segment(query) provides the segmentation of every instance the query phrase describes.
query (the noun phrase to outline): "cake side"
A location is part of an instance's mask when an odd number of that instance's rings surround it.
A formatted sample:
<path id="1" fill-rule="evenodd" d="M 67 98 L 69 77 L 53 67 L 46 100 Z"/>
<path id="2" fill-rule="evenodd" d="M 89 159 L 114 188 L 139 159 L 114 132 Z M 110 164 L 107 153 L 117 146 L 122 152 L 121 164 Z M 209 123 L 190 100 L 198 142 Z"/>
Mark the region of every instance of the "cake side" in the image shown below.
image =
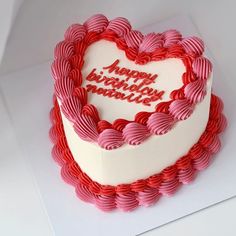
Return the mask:
<path id="1" fill-rule="evenodd" d="M 223 104 L 221 100 L 216 96 L 212 94 L 211 98 L 210 113 L 208 122 L 205 130 L 197 142 L 189 151 L 186 155 L 179 158 L 173 165 L 169 166 L 160 172 L 153 175 L 145 179 L 140 179 L 130 184 L 122 184 L 114 186 L 110 185 L 102 185 L 95 181 L 91 180 L 87 174 L 81 170 L 80 166 L 75 162 L 73 157 L 67 144 L 65 134 L 63 130 L 59 107 L 56 99 L 54 99 L 54 106 L 50 113 L 50 118 L 52 123 L 52 127 L 50 130 L 50 137 L 54 145 L 52 151 L 52 155 L 55 161 L 62 167 L 61 172 L 62 178 L 68 183 L 75 187 L 76 195 L 82 200 L 94 204 L 100 209 L 104 211 L 110 211 L 117 208 L 127 212 L 135 209 L 139 206 L 150 206 L 157 202 L 159 198 L 163 195 L 169 196 L 174 194 L 182 184 L 189 184 L 195 177 L 197 172 L 208 167 L 212 160 L 214 155 L 220 150 L 221 144 L 219 137 L 219 134 L 225 130 L 227 123 L 225 116 L 222 114 Z"/>
<path id="2" fill-rule="evenodd" d="M 191 117 L 184 121 L 177 123 L 173 129 L 166 134 L 161 136 L 152 136 L 140 145 L 136 146 L 124 145 L 118 149 L 109 150 L 102 149 L 99 145 L 81 140 L 73 129 L 73 125 L 61 112 L 63 125 L 68 145 L 75 160 L 86 174 L 93 180 L 103 184 L 116 185 L 126 183 L 130 183 L 138 179 L 146 178 L 154 174 L 159 172 L 170 165 L 174 164 L 176 160 L 188 153 L 189 149 L 195 144 L 202 134 L 208 122 L 211 93 L 212 76 L 208 81 L 207 94 L 202 102 L 197 105 Z"/>

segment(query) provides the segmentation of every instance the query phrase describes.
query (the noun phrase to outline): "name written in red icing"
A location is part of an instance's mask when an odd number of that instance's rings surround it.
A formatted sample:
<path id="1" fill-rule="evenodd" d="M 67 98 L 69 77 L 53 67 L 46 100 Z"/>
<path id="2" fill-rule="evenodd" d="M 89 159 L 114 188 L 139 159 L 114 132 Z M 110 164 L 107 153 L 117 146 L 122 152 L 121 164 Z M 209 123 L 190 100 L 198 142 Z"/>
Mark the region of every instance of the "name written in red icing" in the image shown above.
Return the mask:
<path id="1" fill-rule="evenodd" d="M 106 87 L 99 87 L 96 85 L 91 83 L 86 85 L 87 91 L 108 97 L 117 99 L 121 100 L 125 100 L 129 102 L 133 102 L 147 106 L 151 106 L 151 102 L 155 102 L 160 99 L 161 99 L 165 91 L 155 89 L 149 86 L 156 82 L 158 75 L 129 69 L 124 67 L 119 67 L 120 59 L 116 59 L 111 65 L 103 67 L 103 70 L 98 72 L 96 68 L 93 68 L 91 72 L 87 75 L 86 80 L 98 84 L 102 84 Z M 104 75 L 105 71 L 109 76 Z M 116 76 L 110 76 L 110 74 L 114 74 Z"/>

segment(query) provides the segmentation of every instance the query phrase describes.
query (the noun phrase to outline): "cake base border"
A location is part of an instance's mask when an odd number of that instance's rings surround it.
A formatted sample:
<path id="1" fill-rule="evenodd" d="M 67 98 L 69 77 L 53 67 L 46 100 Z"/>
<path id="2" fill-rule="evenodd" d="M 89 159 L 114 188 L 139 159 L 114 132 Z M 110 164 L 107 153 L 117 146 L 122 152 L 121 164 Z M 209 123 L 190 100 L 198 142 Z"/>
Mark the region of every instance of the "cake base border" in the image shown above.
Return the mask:
<path id="1" fill-rule="evenodd" d="M 64 131 L 58 103 L 54 95 L 53 102 L 54 105 L 50 112 L 50 118 L 52 126 L 49 132 L 50 139 L 54 145 L 52 149 L 52 157 L 61 167 L 61 175 L 64 181 L 75 187 L 76 195 L 82 200 L 86 202 L 92 203 L 100 209 L 104 211 L 111 211 L 117 208 L 126 211 L 131 211 L 135 209 L 139 206 L 149 206 L 155 204 L 161 196 L 171 196 L 177 191 L 182 184 L 187 184 L 193 181 L 199 171 L 207 168 L 211 162 L 215 154 L 220 150 L 221 144 L 219 134 L 223 132 L 227 125 L 226 119 L 222 112 L 223 110 L 223 103 L 220 98 L 212 94 L 211 99 L 209 118 L 206 128 L 196 144 L 191 148 L 187 154 L 179 158 L 174 164 L 167 167 L 164 170 L 145 179 L 140 179 L 132 183 L 126 184 L 120 184 L 116 186 L 106 185 L 102 185 L 97 182 L 92 180 L 87 174 L 82 171 L 78 164 L 74 159 L 71 153 L 67 143 Z"/>

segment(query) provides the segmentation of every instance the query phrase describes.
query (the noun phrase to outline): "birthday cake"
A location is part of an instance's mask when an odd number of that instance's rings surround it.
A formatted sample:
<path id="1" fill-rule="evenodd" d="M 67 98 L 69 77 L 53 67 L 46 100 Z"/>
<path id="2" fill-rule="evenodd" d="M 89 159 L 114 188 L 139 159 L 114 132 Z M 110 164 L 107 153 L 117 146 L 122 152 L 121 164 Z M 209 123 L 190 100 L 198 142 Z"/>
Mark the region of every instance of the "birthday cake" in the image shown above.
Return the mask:
<path id="1" fill-rule="evenodd" d="M 204 56 L 204 42 L 196 36 L 183 37 L 175 28 L 163 32 L 143 34 L 139 31 L 133 29 L 127 19 L 119 17 L 109 21 L 104 15 L 98 14 L 91 17 L 82 24 L 72 24 L 66 31 L 63 40 L 56 45 L 54 52 L 54 60 L 51 67 L 54 84 L 53 108 L 49 114 L 53 125 L 50 131 L 50 138 L 54 144 L 52 155 L 61 167 L 61 173 L 64 180 L 75 187 L 77 196 L 84 201 L 93 203 L 99 208 L 105 211 L 109 211 L 118 208 L 125 211 L 130 211 L 141 205 L 146 206 L 153 205 L 163 195 L 173 195 L 181 185 L 192 181 L 198 171 L 206 168 L 220 148 L 219 134 L 226 128 L 226 119 L 222 113 L 223 103 L 216 95 L 212 94 L 212 63 Z"/>

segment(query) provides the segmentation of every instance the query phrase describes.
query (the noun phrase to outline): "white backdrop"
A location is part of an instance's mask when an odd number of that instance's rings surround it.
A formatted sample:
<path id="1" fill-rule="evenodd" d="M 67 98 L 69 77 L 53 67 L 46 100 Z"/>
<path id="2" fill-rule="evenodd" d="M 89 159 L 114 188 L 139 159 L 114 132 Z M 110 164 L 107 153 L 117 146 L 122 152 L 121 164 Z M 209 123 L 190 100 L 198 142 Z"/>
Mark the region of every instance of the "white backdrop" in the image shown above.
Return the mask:
<path id="1" fill-rule="evenodd" d="M 0 0 L 0 63 L 1 65 L 1 60 L 4 53 L 4 51 L 8 36 L 11 29 L 11 27 L 13 24 L 18 11 L 23 2 L 23 0 Z"/>
<path id="2" fill-rule="evenodd" d="M 107 0 L 94 1 L 90 0 L 73 0 L 69 1 L 61 0 L 25 0 L 14 23 L 5 51 L 2 63 L 0 67 L 0 74 L 3 74 L 34 65 L 52 59 L 52 49 L 56 42 L 61 39 L 64 31 L 69 24 L 84 20 L 92 14 L 100 12 L 105 14 L 110 18 L 118 16 L 123 16 L 127 17 L 135 28 L 141 28 L 154 22 L 157 22 L 175 15 L 182 14 L 186 14 L 190 16 L 198 29 L 216 61 L 214 62 L 223 73 L 216 84 L 218 88 L 218 94 L 222 95 L 226 92 L 220 87 L 226 82 L 222 88 L 227 87 L 227 93 L 233 95 L 235 88 L 233 81 L 236 77 L 235 66 L 235 58 L 236 47 L 235 40 L 236 32 L 235 21 L 236 23 L 235 5 L 233 0 L 217 1 L 205 0 L 194 1 L 186 0 L 148 0 L 144 1 L 134 0 L 115 0 L 111 1 Z M 37 230 L 38 235 L 46 235 L 46 231 L 41 233 L 40 230 L 43 230 L 43 216 L 40 222 L 33 221 L 34 216 L 38 214 L 44 215 L 36 203 L 41 204 L 40 200 L 36 201 L 31 199 L 30 206 L 27 204 L 30 199 L 25 193 L 30 190 L 24 186 L 24 191 L 16 187 L 22 179 L 21 175 L 25 176 L 31 184 L 30 175 L 26 174 L 28 168 L 23 168 L 20 175 L 20 155 L 17 151 L 18 161 L 16 163 L 13 155 L 8 167 L 1 164 L 5 172 L 1 172 L 2 182 L 4 185 L 10 181 L 4 181 L 4 177 L 15 176 L 19 178 L 19 181 L 12 181 L 10 196 L 17 194 L 22 198 L 15 200 L 15 206 L 9 206 L 5 205 L 3 209 L 7 211 L 9 220 L 4 229 L 8 230 L 15 227 L 15 232 L 25 232 L 17 235 L 33 235 L 28 232 L 33 232 L 33 225 Z M 25 222 L 23 218 L 25 212 L 32 212 L 28 216 L 32 218 L 31 224 L 32 228 L 28 227 L 28 222 Z M 223 220 L 221 224 L 213 224 L 212 227 L 227 227 L 227 220 Z M 231 99 L 227 99 L 227 106 L 231 108 L 234 103 Z M 18 173 L 12 171 L 12 162 L 19 171 Z M 21 212 L 17 212 L 14 219 L 11 213 L 15 212 L 14 207 Z M 193 226 L 194 219 L 188 221 L 190 228 Z M 233 208 L 229 207 L 225 214 L 227 214 Z M 8 195 L 7 191 L 4 196 L 7 201 Z M 31 80 L 37 80 L 37 77 L 32 76 Z M 0 112 L 7 112 L 3 107 Z M 235 112 L 231 112 L 234 116 L 233 120 L 235 120 Z M 0 13 L 5 12 L 0 7 Z M 0 40 L 3 37 L 0 30 Z M 181 232 L 181 228 L 178 232 L 176 227 L 176 233 Z M 45 221 L 44 225 L 47 225 L 45 216 Z M 0 77 L 0 82 L 3 78 L 4 77 Z M 170 229 L 175 230 L 174 226 Z M 9 1 L 1 0 L 5 2 Z"/>
<path id="3" fill-rule="evenodd" d="M 141 28 L 155 22 L 180 14 L 185 14 L 190 15 L 216 60 L 223 70 L 227 71 L 227 75 L 236 77 L 236 73 L 232 62 L 236 51 L 236 46 L 235 42 L 236 32 L 235 21 L 236 23 L 235 8 L 235 0 L 216 1 L 208 0 L 126 0 L 62 0 L 25 0 L 23 5 L 20 10 L 11 33 L 0 70 L 0 74 L 43 62 L 52 58 L 52 50 L 56 42 L 61 39 L 64 32 L 68 25 L 74 22 L 82 22 L 92 14 L 97 13 L 104 13 L 110 18 L 121 16 L 127 17 L 135 28 Z"/>

